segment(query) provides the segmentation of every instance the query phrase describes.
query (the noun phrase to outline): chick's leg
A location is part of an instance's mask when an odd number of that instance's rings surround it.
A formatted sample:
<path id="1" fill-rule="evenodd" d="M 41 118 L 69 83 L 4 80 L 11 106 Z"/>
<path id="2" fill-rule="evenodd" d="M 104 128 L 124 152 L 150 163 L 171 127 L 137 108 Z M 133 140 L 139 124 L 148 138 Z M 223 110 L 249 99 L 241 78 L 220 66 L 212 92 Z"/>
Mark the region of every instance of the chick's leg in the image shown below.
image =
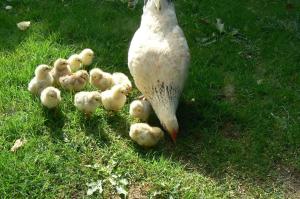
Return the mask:
<path id="1" fill-rule="evenodd" d="M 139 100 L 146 100 L 145 96 L 143 95 L 139 96 L 136 98 Z"/>

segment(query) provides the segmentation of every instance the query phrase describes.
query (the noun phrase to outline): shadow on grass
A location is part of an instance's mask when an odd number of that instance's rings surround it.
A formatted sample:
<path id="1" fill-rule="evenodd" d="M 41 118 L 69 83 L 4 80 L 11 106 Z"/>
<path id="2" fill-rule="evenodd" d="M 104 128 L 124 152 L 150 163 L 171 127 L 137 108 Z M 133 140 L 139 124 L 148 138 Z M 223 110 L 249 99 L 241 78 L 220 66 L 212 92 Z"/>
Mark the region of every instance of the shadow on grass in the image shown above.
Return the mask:
<path id="1" fill-rule="evenodd" d="M 51 136 L 55 139 L 63 140 L 64 138 L 63 134 L 63 130 L 62 130 L 65 124 L 65 117 L 60 108 L 54 109 L 49 109 L 45 107 L 43 107 L 43 109 L 44 117 L 48 119 L 45 120 L 45 126 L 47 126 L 51 131 Z"/>
<path id="2" fill-rule="evenodd" d="M 94 137 L 95 141 L 96 139 L 99 144 L 104 144 L 108 146 L 111 144 L 111 141 L 106 133 L 102 127 L 101 122 L 100 124 L 101 118 L 99 115 L 95 115 L 87 116 L 82 113 L 80 113 L 80 124 L 82 128 L 85 131 L 86 135 Z"/>
<path id="3" fill-rule="evenodd" d="M 116 134 L 128 139 L 129 139 L 129 134 L 128 134 L 130 126 L 130 125 L 124 117 L 123 118 L 119 112 L 114 112 L 112 113 L 108 113 L 107 118 L 107 122 L 111 130 L 116 133 Z"/>
<path id="4" fill-rule="evenodd" d="M 188 171 L 195 171 L 203 175 L 209 176 L 221 182 L 229 175 L 238 180 L 253 181 L 259 186 L 268 186 L 271 181 L 277 180 L 270 178 L 270 169 L 274 166 L 271 158 L 269 159 L 258 152 L 248 149 L 254 145 L 260 145 L 261 143 L 250 140 L 246 130 L 247 122 L 223 110 L 219 110 L 218 106 L 210 102 L 195 102 L 181 101 L 177 114 L 181 129 L 180 134 L 175 145 L 167 138 L 158 146 L 154 150 L 146 151 L 137 147 L 137 149 L 143 158 L 153 160 L 153 158 L 158 160 L 163 156 L 170 158 L 174 161 L 179 163 Z M 218 113 L 218 114 L 207 115 L 202 112 L 204 106 L 208 111 Z M 278 173 L 274 176 L 281 175 Z M 252 142 L 251 144 L 246 142 Z"/>

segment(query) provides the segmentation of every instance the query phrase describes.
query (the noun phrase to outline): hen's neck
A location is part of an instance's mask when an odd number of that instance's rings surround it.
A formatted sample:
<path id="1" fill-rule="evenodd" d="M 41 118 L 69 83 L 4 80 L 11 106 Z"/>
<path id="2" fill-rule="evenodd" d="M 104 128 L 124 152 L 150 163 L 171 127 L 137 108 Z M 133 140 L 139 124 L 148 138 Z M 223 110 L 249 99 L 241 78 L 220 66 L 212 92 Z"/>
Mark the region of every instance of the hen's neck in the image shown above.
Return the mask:
<path id="1" fill-rule="evenodd" d="M 165 33 L 172 30 L 174 26 L 178 25 L 174 7 L 173 6 L 169 6 L 169 7 L 162 10 L 153 9 L 153 7 L 144 7 L 144 11 L 142 17 L 141 25 L 140 27 L 156 33 L 161 32 Z"/>

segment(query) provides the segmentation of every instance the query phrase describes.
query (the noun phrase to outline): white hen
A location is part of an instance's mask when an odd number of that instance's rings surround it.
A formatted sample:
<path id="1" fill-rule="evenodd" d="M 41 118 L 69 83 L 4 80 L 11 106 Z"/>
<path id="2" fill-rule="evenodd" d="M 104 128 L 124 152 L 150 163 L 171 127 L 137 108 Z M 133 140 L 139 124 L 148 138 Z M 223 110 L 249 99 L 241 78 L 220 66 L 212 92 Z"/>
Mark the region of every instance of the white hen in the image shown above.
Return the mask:
<path id="1" fill-rule="evenodd" d="M 133 38 L 130 47 L 128 57 L 128 65 L 137 87 L 151 104 L 161 123 L 175 142 L 179 127 L 176 115 L 176 111 L 178 104 L 179 98 L 181 94 L 187 74 L 190 57 L 188 45 L 183 32 L 178 24 L 173 3 L 169 0 L 145 0 L 145 4 L 140 26 Z"/>

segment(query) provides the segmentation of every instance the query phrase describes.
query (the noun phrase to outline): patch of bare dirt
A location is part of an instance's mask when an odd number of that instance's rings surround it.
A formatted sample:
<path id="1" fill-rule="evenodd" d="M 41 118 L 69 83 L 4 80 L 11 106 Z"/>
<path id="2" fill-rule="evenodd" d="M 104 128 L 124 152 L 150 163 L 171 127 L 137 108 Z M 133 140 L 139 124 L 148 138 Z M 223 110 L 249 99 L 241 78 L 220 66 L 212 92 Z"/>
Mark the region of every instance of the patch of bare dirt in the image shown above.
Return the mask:
<path id="1" fill-rule="evenodd" d="M 150 186 L 148 185 L 137 185 L 135 184 L 131 186 L 128 193 L 128 199 L 147 199 L 147 194 L 150 189 Z"/>
<path id="2" fill-rule="evenodd" d="M 221 130 L 222 135 L 226 138 L 233 139 L 239 139 L 241 137 L 240 133 L 236 127 L 235 126 L 233 122 L 226 122 L 223 126 Z"/>
<path id="3" fill-rule="evenodd" d="M 285 198 L 290 199 L 299 199 L 300 197 L 300 171 L 299 171 L 295 168 L 290 167 L 285 165 L 279 165 L 277 169 L 279 172 L 281 176 L 279 177 L 282 179 L 280 179 L 283 183 L 286 189 Z"/>

